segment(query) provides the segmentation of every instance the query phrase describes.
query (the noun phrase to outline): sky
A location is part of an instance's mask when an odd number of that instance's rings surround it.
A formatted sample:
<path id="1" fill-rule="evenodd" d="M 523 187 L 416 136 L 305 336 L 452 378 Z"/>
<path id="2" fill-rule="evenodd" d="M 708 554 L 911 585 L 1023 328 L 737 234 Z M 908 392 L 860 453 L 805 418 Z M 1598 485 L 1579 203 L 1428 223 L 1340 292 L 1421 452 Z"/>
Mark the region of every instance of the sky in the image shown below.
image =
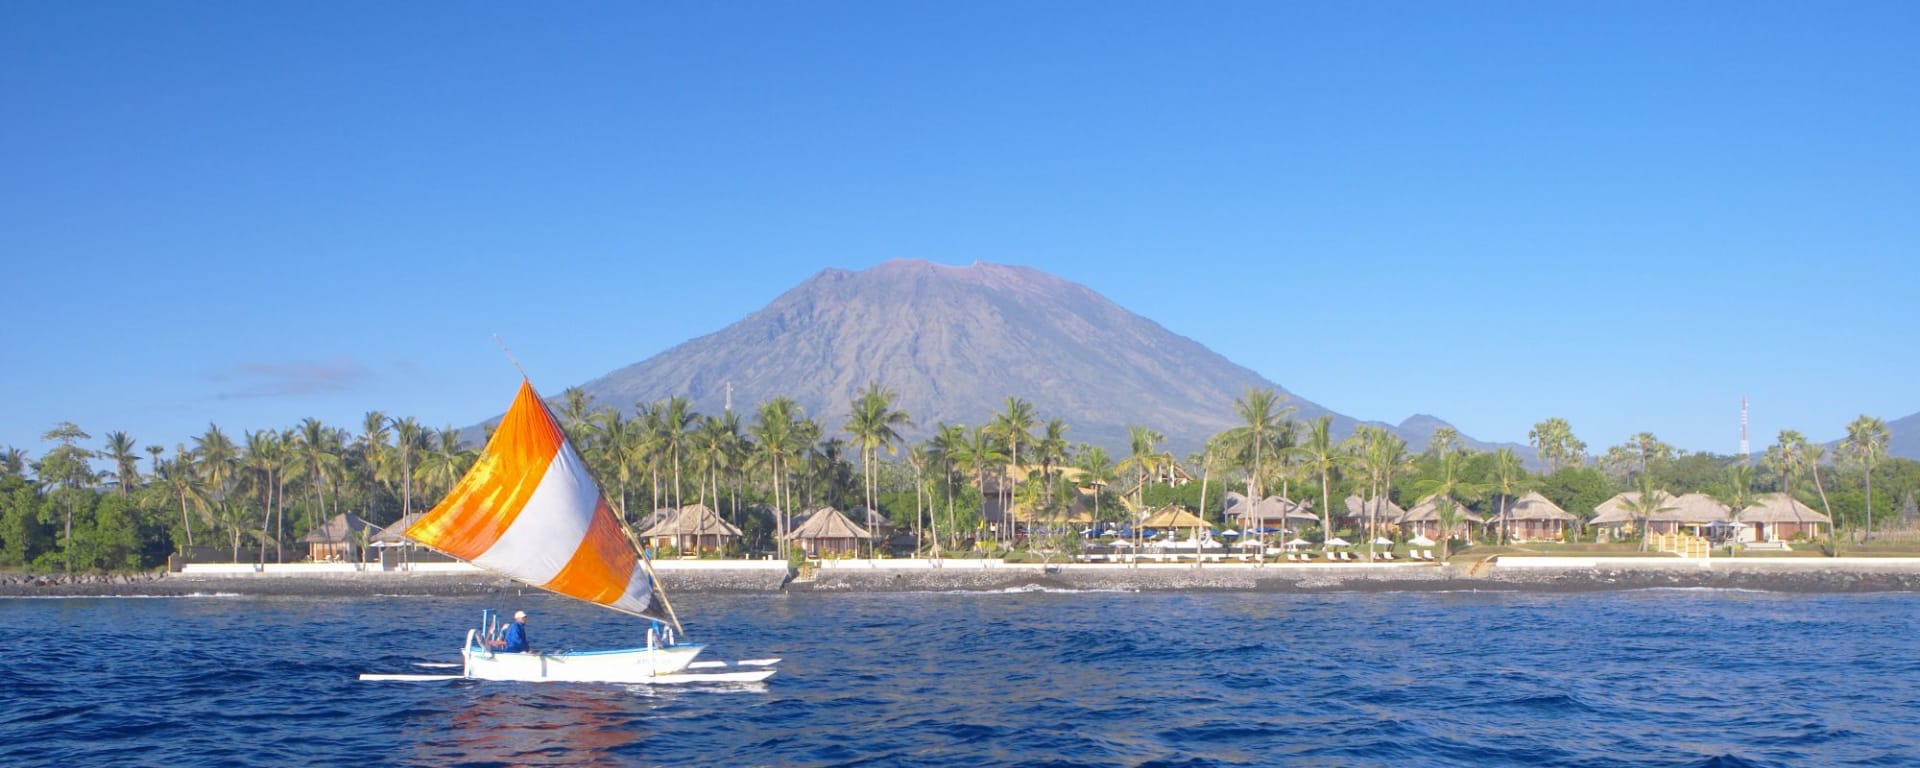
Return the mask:
<path id="1" fill-rule="evenodd" d="M 1534 422 L 1562 416 L 1595 454 L 1643 430 L 1687 451 L 1735 452 L 1744 395 L 1756 450 L 1784 428 L 1829 441 L 1862 412 L 1891 420 L 1920 411 L 1920 140 L 1920 5 L 1908 2 L 1272 2 L 184 3 L 5 1 L 0 16 L 0 442 L 39 455 L 57 422 L 171 447 L 217 424 L 230 435 L 317 419 L 356 430 L 367 411 L 465 427 L 505 409 L 519 376 L 493 342 L 497 333 L 548 395 L 726 327 L 824 268 L 863 269 L 894 258 L 1023 264 L 1081 283 L 1313 401 L 1363 420 L 1435 414 L 1479 440 L 1524 442 Z"/>

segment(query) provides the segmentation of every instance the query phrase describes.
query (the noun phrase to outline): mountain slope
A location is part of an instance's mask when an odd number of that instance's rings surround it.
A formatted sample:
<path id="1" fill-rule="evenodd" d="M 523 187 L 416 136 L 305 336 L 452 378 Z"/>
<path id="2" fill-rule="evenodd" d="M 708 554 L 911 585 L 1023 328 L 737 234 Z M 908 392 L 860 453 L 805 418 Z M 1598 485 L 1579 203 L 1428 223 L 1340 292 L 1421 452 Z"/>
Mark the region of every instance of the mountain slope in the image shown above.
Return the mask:
<path id="1" fill-rule="evenodd" d="M 730 383 L 734 402 L 748 420 L 755 405 L 777 396 L 790 396 L 833 435 L 840 434 L 854 396 L 873 380 L 896 394 L 895 406 L 909 413 L 916 426 L 902 433 L 914 439 L 930 434 L 937 422 L 980 426 L 1002 410 L 1008 395 L 1029 399 L 1040 418 L 1061 417 L 1070 425 L 1069 440 L 1095 443 L 1124 454 L 1129 423 L 1160 430 L 1178 455 L 1197 450 L 1207 437 L 1237 423 L 1233 403 L 1250 388 L 1285 389 L 1197 343 L 1117 305 L 1085 287 L 1030 268 L 980 263 L 958 268 L 902 259 L 861 271 L 826 269 L 734 324 L 582 385 L 597 403 L 625 407 L 677 395 L 689 398 L 700 413 L 720 413 Z M 1337 436 L 1349 434 L 1358 422 L 1288 392 L 1301 422 L 1329 414 Z M 1419 416 L 1407 434 L 1412 450 L 1420 449 L 1438 420 Z"/>

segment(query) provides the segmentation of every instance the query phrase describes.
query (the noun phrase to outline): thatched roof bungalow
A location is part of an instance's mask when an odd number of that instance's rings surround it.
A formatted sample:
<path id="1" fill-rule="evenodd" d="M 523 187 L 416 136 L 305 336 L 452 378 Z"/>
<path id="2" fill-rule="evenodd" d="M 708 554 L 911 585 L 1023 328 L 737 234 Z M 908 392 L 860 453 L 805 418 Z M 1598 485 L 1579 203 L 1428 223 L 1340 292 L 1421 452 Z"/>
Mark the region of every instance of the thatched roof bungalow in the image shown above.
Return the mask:
<path id="1" fill-rule="evenodd" d="M 348 559 L 360 544 L 359 535 L 370 537 L 380 531 L 379 527 L 351 513 L 341 513 L 300 538 L 299 542 L 309 545 L 309 556 L 313 561 L 342 560 Z"/>
<path id="2" fill-rule="evenodd" d="M 1737 517 L 1737 521 L 1752 526 L 1751 541 L 1785 541 L 1797 538 L 1813 538 L 1818 536 L 1822 525 L 1831 530 L 1831 519 L 1783 493 L 1762 494 L 1754 504 L 1741 511 Z"/>
<path id="3" fill-rule="evenodd" d="M 829 505 L 814 510 L 786 536 L 787 540 L 799 543 L 808 556 L 819 557 L 830 555 L 849 555 L 858 556 L 862 543 L 870 543 L 872 537 L 869 531 L 857 525 L 844 514 Z"/>
<path id="4" fill-rule="evenodd" d="M 1401 529 L 1409 533 L 1435 538 L 1440 536 L 1438 496 L 1430 496 L 1423 499 L 1412 508 L 1408 510 L 1399 522 Z M 1457 521 L 1451 531 L 1451 535 L 1457 537 L 1466 535 L 1469 524 L 1482 524 L 1482 519 L 1463 504 L 1454 501 Z"/>
<path id="5" fill-rule="evenodd" d="M 673 516 L 646 529 L 639 535 L 651 548 L 671 547 L 682 555 L 721 551 L 730 543 L 742 535 L 740 529 L 725 520 L 704 504 L 697 503 L 680 508 Z"/>
<path id="6" fill-rule="evenodd" d="M 1537 492 L 1530 492 L 1507 505 L 1505 516 L 1505 538 L 1516 541 L 1556 541 L 1565 540 L 1569 532 L 1578 526 L 1578 521 L 1576 517 Z M 1489 523 L 1497 532 L 1500 528 L 1501 520 L 1497 516 L 1490 519 Z"/>
<path id="7" fill-rule="evenodd" d="M 1345 514 L 1337 518 L 1340 524 L 1351 525 L 1356 527 L 1371 524 L 1368 529 L 1369 537 L 1376 535 L 1379 529 L 1400 523 L 1407 512 L 1389 499 L 1382 498 L 1370 499 L 1363 499 L 1356 493 L 1344 499 Z"/>
<path id="8" fill-rule="evenodd" d="M 1243 528 L 1250 530 L 1268 529 L 1273 530 L 1290 529 L 1295 521 L 1317 522 L 1318 518 L 1312 513 L 1310 502 L 1296 502 L 1277 495 L 1267 497 L 1254 504 L 1247 504 L 1248 497 L 1238 492 L 1227 492 L 1223 519 L 1234 520 Z"/>
<path id="9" fill-rule="evenodd" d="M 1730 521 L 1730 507 L 1703 493 L 1687 493 L 1670 500 L 1665 504 L 1673 509 L 1653 515 L 1649 525 L 1655 533 L 1677 533 L 1684 529 L 1699 536 L 1702 530 L 1718 524 L 1724 524 Z"/>

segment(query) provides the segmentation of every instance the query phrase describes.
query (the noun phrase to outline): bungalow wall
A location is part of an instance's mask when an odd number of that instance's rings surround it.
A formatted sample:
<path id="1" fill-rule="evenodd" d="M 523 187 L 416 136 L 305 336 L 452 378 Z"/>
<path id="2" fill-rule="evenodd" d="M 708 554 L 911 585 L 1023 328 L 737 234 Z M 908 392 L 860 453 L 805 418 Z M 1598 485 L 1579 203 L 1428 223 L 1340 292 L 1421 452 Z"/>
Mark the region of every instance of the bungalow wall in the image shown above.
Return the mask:
<path id="1" fill-rule="evenodd" d="M 1516 541 L 1557 541 L 1564 540 L 1567 526 L 1566 521 L 1550 519 L 1540 520 L 1520 520 L 1508 519 L 1507 537 Z"/>
<path id="2" fill-rule="evenodd" d="M 802 548 L 809 556 L 816 557 L 828 555 L 851 555 L 858 556 L 861 550 L 859 538 L 807 538 L 799 539 Z"/>

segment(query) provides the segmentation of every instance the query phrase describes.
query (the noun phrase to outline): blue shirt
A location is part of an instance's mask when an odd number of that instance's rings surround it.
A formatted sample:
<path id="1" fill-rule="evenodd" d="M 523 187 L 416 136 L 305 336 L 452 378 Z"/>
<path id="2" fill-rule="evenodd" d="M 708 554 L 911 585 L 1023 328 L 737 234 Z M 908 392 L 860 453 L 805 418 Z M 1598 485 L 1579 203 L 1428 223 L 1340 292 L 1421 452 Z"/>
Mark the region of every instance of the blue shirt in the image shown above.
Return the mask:
<path id="1" fill-rule="evenodd" d="M 521 653 L 529 651 L 529 644 L 524 623 L 516 621 L 507 626 L 502 637 L 503 641 L 502 652 L 509 652 Z"/>

